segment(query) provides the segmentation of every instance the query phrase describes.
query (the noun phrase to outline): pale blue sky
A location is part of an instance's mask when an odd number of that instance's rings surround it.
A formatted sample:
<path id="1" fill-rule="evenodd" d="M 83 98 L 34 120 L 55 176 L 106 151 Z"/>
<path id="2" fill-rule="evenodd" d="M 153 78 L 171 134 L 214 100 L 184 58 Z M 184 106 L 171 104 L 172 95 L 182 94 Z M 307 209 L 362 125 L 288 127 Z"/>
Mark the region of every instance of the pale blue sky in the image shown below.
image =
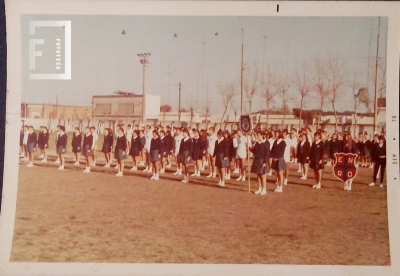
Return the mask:
<path id="1" fill-rule="evenodd" d="M 47 16 L 22 15 L 22 101 L 33 103 L 54 103 L 58 94 L 58 104 L 75 105 L 90 105 L 92 95 L 107 95 L 117 90 L 142 94 L 142 70 L 137 53 L 151 52 L 150 63 L 146 70 L 146 93 L 161 96 L 161 103 L 170 104 L 176 112 L 178 103 L 178 83 L 182 82 L 182 107 L 188 108 L 192 102 L 203 113 L 207 92 L 212 103 L 211 108 L 212 113 L 220 113 L 222 109 L 221 98 L 218 93 L 218 85 L 223 85 L 233 81 L 237 83 L 239 91 L 241 50 L 241 33 L 240 28 L 244 28 L 244 44 L 245 78 L 250 79 L 254 67 L 258 66 L 261 74 L 263 68 L 283 72 L 290 72 L 304 61 L 311 62 L 317 54 L 324 58 L 329 50 L 346 62 L 346 70 L 351 74 L 358 72 L 361 84 L 366 85 L 369 51 L 373 61 L 376 51 L 376 39 L 378 18 L 366 17 L 339 18 L 335 17 L 223 17 L 145 16 L 61 16 Z M 43 57 L 36 57 L 37 70 L 54 67 L 53 40 L 58 37 L 63 38 L 63 30 L 51 28 L 39 28 L 35 36 L 28 35 L 28 20 L 70 20 L 72 27 L 72 80 L 29 80 L 27 75 L 38 71 L 28 70 L 28 38 L 45 38 L 45 45 L 36 46 L 37 50 L 43 50 Z M 351 90 L 344 85 L 344 95 L 339 101 L 339 110 L 352 110 Z M 386 58 L 387 19 L 382 17 L 380 52 L 382 59 Z M 253 111 L 262 109 L 265 105 L 261 98 L 255 98 Z M 305 108 L 316 108 L 318 100 L 311 96 Z M 236 96 L 235 103 L 240 105 L 240 96 Z M 295 102 L 291 102 L 290 107 L 299 106 Z M 280 106 L 280 101 L 277 97 L 275 104 Z M 264 36 L 268 36 L 264 46 Z M 326 110 L 332 109 L 327 105 Z M 124 29 L 126 34 L 122 35 Z"/>

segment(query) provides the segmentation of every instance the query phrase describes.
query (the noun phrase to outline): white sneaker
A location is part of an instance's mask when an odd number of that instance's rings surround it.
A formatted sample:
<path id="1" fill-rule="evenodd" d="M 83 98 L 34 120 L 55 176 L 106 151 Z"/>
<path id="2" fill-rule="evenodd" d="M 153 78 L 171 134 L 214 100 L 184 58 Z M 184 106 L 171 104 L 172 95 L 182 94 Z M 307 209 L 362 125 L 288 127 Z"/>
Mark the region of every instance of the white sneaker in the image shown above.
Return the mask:
<path id="1" fill-rule="evenodd" d="M 123 176 L 123 173 L 122 172 L 118 172 L 116 175 L 116 176 L 121 177 Z"/>
<path id="2" fill-rule="evenodd" d="M 274 191 L 274 192 L 278 192 L 278 191 L 280 187 L 278 186 Z"/>
<path id="3" fill-rule="evenodd" d="M 214 179 L 216 177 L 216 173 L 215 172 L 212 176 Z"/>
<path id="4" fill-rule="evenodd" d="M 242 181 L 246 181 L 246 177 L 244 176 L 242 176 Z"/>
<path id="5" fill-rule="evenodd" d="M 300 168 L 297 172 L 297 173 L 301 173 L 302 172 Z"/>
<path id="6" fill-rule="evenodd" d="M 158 172 L 161 173 L 165 173 L 165 169 L 162 169 Z"/>
<path id="7" fill-rule="evenodd" d="M 79 161 L 75 161 L 77 162 L 73 163 L 73 165 L 79 165 L 80 164 Z"/>
<path id="8" fill-rule="evenodd" d="M 239 181 L 243 178 L 242 177 L 241 175 L 240 177 L 235 180 Z"/>
<path id="9" fill-rule="evenodd" d="M 316 188 L 318 184 L 316 184 L 312 186 L 312 188 Z"/>
<path id="10" fill-rule="evenodd" d="M 199 171 L 195 176 L 197 177 L 201 177 L 201 175 Z"/>
<path id="11" fill-rule="evenodd" d="M 218 185 L 220 186 L 221 185 L 221 181 L 219 181 Z"/>
<path id="12" fill-rule="evenodd" d="M 117 164 L 114 168 L 114 169 L 118 169 L 118 165 Z"/>
<path id="13" fill-rule="evenodd" d="M 230 180 L 230 174 L 227 174 L 225 178 L 226 180 Z"/>
<path id="14" fill-rule="evenodd" d="M 321 189 L 321 183 L 318 183 L 316 187 L 314 188 L 318 189 Z"/>
<path id="15" fill-rule="evenodd" d="M 110 164 L 108 163 L 103 166 L 105 168 L 110 168 Z"/>
<path id="16" fill-rule="evenodd" d="M 235 174 L 239 173 L 239 169 L 236 168 L 232 173 L 236 173 Z"/>
<path id="17" fill-rule="evenodd" d="M 89 167 L 85 167 L 87 168 L 82 172 L 87 173 L 91 172 L 90 171 L 90 168 Z"/>
<path id="18" fill-rule="evenodd" d="M 262 192 L 262 188 L 260 186 L 259 189 L 255 192 L 253 193 L 257 194 L 260 194 Z"/>
<path id="19" fill-rule="evenodd" d="M 145 172 L 149 172 L 149 168 L 147 167 L 142 171 Z"/>
<path id="20" fill-rule="evenodd" d="M 373 165 L 372 164 L 368 167 L 371 169 L 373 169 Z"/>
<path id="21" fill-rule="evenodd" d="M 197 174 L 197 172 L 196 172 L 192 174 L 190 175 L 192 176 L 196 176 Z"/>
<path id="22" fill-rule="evenodd" d="M 186 178 L 185 178 L 180 182 L 182 183 L 186 183 Z"/>
<path id="23" fill-rule="evenodd" d="M 351 185 L 349 185 L 346 190 L 351 191 Z"/>
<path id="24" fill-rule="evenodd" d="M 159 175 L 157 173 L 154 178 L 154 180 L 159 180 Z"/>
<path id="25" fill-rule="evenodd" d="M 284 183 L 282 184 L 287 185 L 288 183 L 287 179 L 284 179 Z"/>
<path id="26" fill-rule="evenodd" d="M 29 163 L 25 166 L 28 167 L 33 167 L 33 163 Z"/>
<path id="27" fill-rule="evenodd" d="M 210 178 L 214 175 L 212 173 L 211 172 L 208 176 L 205 177 Z"/>
<path id="28" fill-rule="evenodd" d="M 344 190 L 348 190 L 348 184 L 344 184 Z"/>
<path id="29" fill-rule="evenodd" d="M 302 177 L 299 179 L 304 180 L 305 179 L 303 174 Z"/>
<path id="30" fill-rule="evenodd" d="M 155 174 L 153 174 L 151 178 L 150 179 L 150 180 L 154 180 L 155 176 Z"/>
<path id="31" fill-rule="evenodd" d="M 383 184 L 380 184 L 381 189 L 383 186 Z"/>
<path id="32" fill-rule="evenodd" d="M 43 159 L 39 162 L 44 163 L 48 162 L 47 161 L 47 159 Z"/>
<path id="33" fill-rule="evenodd" d="M 137 169 L 137 167 L 133 167 L 129 170 L 132 171 L 136 171 Z"/>
<path id="34" fill-rule="evenodd" d="M 58 170 L 64 170 L 64 166 L 60 166 L 59 168 L 58 166 Z"/>
<path id="35" fill-rule="evenodd" d="M 283 190 L 282 186 L 279 186 L 277 191 L 278 193 L 282 193 L 283 191 Z"/>
<path id="36" fill-rule="evenodd" d="M 225 187 L 225 184 L 223 180 L 220 185 L 221 187 Z"/>
<path id="37" fill-rule="evenodd" d="M 175 171 L 177 172 L 173 173 L 173 175 L 178 175 L 178 171 Z"/>
<path id="38" fill-rule="evenodd" d="M 271 170 L 268 174 L 268 176 L 272 176 L 272 172 Z"/>
<path id="39" fill-rule="evenodd" d="M 44 158 L 44 155 L 42 154 L 37 158 Z"/>
<path id="40" fill-rule="evenodd" d="M 208 160 L 207 162 L 206 160 L 205 165 L 208 166 L 209 164 Z"/>
<path id="41" fill-rule="evenodd" d="M 375 184 L 376 183 L 372 182 L 368 185 L 371 186 L 375 186 Z"/>
<path id="42" fill-rule="evenodd" d="M 171 168 L 171 164 L 167 164 L 169 165 L 166 165 L 166 168 Z"/>
<path id="43" fill-rule="evenodd" d="M 60 164 L 60 160 L 58 159 L 55 161 L 53 162 L 56 164 Z"/>
<path id="44" fill-rule="evenodd" d="M 20 157 L 24 157 L 24 154 L 23 153 L 18 156 Z"/>
<path id="45" fill-rule="evenodd" d="M 261 195 L 266 195 L 267 193 L 266 189 L 263 189 L 260 194 Z"/>
<path id="46" fill-rule="evenodd" d="M 182 171 L 180 170 L 177 175 L 179 176 L 182 175 Z"/>

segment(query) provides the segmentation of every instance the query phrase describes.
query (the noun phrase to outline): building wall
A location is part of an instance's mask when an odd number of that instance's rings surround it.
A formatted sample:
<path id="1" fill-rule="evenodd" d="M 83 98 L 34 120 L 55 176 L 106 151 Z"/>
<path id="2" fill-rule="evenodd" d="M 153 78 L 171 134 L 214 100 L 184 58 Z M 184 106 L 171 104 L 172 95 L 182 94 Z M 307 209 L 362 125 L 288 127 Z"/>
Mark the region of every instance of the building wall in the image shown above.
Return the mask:
<path id="1" fill-rule="evenodd" d="M 47 119 L 51 118 L 58 119 L 92 119 L 92 108 L 89 106 L 71 106 L 42 104 L 31 104 L 21 104 L 21 117 L 28 118 Z"/>

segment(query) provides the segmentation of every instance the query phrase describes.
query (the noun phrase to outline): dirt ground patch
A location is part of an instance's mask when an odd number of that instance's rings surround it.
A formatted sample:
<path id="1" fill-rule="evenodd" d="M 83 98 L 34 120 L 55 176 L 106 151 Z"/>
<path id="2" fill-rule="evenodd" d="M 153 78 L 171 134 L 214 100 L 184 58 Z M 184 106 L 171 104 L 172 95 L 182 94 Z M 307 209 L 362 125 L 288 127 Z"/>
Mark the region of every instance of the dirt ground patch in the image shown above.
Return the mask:
<path id="1" fill-rule="evenodd" d="M 192 178 L 190 183 L 185 184 L 170 173 L 162 174 L 160 181 L 149 181 L 150 174 L 141 172 L 129 173 L 121 178 L 115 177 L 116 170 L 97 167 L 89 174 L 82 173 L 83 166 L 76 167 L 68 163 L 64 171 L 58 171 L 53 163 L 30 168 L 20 165 L 16 218 L 11 256 L 11 262 L 103 262 L 126 263 L 228 263 L 251 264 L 310 264 L 333 265 L 390 265 L 386 188 L 368 187 L 373 170 L 361 168 L 350 192 L 342 191 L 342 184 L 334 179 L 329 169 L 324 172 L 323 188 L 319 190 L 311 189 L 313 182 L 310 172 L 308 180 L 300 180 L 300 174 L 296 172 L 298 164 L 292 164 L 289 185 L 285 186 L 282 194 L 274 193 L 274 178 L 269 177 L 268 193 L 265 197 L 247 193 L 247 182 L 228 180 L 226 188 L 218 188 L 216 179 Z M 253 192 L 258 188 L 254 179 L 251 187 Z"/>

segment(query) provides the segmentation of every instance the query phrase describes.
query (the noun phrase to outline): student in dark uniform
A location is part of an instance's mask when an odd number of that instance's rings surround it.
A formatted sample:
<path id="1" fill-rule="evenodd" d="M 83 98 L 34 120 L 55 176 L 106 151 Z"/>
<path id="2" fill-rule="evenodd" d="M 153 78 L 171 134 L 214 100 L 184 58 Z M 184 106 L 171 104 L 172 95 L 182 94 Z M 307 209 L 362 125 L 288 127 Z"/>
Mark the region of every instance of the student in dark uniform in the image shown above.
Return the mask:
<path id="1" fill-rule="evenodd" d="M 159 151 L 161 155 L 160 172 L 161 173 L 165 173 L 165 169 L 166 163 L 168 159 L 169 154 L 168 149 L 169 145 L 167 144 L 169 143 L 168 139 L 164 130 L 162 130 L 159 132 L 160 136 L 160 146 Z"/>
<path id="2" fill-rule="evenodd" d="M 338 134 L 336 133 L 335 132 L 332 136 L 331 144 L 329 149 L 330 149 L 329 155 L 331 160 L 331 164 L 334 165 L 335 163 L 335 155 L 333 154 L 341 152 L 342 143 L 338 138 Z"/>
<path id="3" fill-rule="evenodd" d="M 234 161 L 236 154 L 236 150 L 233 145 L 233 140 L 231 135 L 228 130 L 225 130 L 224 135 L 224 139 L 228 142 L 229 148 L 229 156 L 228 154 L 229 163 L 228 167 L 226 169 L 226 175 L 225 179 L 228 180 L 230 179 L 231 170 L 231 166 L 232 160 Z"/>
<path id="4" fill-rule="evenodd" d="M 324 150 L 323 143 L 321 140 L 321 133 L 317 131 L 314 135 L 314 141 L 311 147 L 309 159 L 310 159 L 310 168 L 314 170 L 314 174 L 316 183 L 312 188 L 321 189 L 322 171 L 324 168 L 323 160 Z"/>
<path id="5" fill-rule="evenodd" d="M 132 168 L 129 170 L 136 171 L 137 171 L 137 166 L 138 158 L 140 155 L 140 143 L 139 130 L 134 130 L 132 133 L 131 145 L 129 153 L 132 156 L 133 164 Z"/>
<path id="6" fill-rule="evenodd" d="M 229 167 L 229 147 L 230 147 L 229 143 L 230 142 L 225 139 L 224 138 L 224 132 L 220 130 L 217 133 L 217 139 L 215 142 L 215 144 L 213 158 L 215 158 L 215 166 L 217 167 L 219 175 L 220 180 L 218 184 L 220 186 L 225 186 L 225 182 L 226 168 Z"/>
<path id="7" fill-rule="evenodd" d="M 104 139 L 102 148 L 102 152 L 104 153 L 106 161 L 106 163 L 104 166 L 105 168 L 109 168 L 111 164 L 111 152 L 113 147 L 114 139 L 112 131 L 110 128 L 105 128 L 104 133 Z"/>
<path id="8" fill-rule="evenodd" d="M 372 168 L 371 165 L 372 165 L 371 160 L 371 149 L 372 141 L 367 133 L 365 133 L 364 143 L 365 161 L 365 167 Z"/>
<path id="9" fill-rule="evenodd" d="M 89 126 L 88 125 L 85 129 L 85 134 L 83 138 L 82 153 L 82 154 L 85 158 L 85 162 L 86 166 L 85 170 L 82 172 L 87 173 L 91 172 L 90 171 L 91 160 L 93 155 L 94 143 L 94 139 Z"/>
<path id="10" fill-rule="evenodd" d="M 115 159 L 117 160 L 118 166 L 118 172 L 115 176 L 123 176 L 124 165 L 124 161 L 127 157 L 127 140 L 125 135 L 124 134 L 124 129 L 120 126 L 117 131 L 116 143 L 115 150 Z"/>
<path id="11" fill-rule="evenodd" d="M 191 175 L 199 177 L 201 176 L 200 172 L 203 166 L 202 167 L 202 162 L 203 156 L 205 153 L 205 149 L 202 137 L 200 137 L 200 134 L 198 130 L 194 130 L 193 148 L 192 159 L 194 163 L 195 172 Z"/>
<path id="12" fill-rule="evenodd" d="M 207 157 L 208 141 L 208 134 L 206 130 L 202 129 L 200 136 L 202 140 L 204 149 L 205 150 L 202 157 L 202 166 L 201 171 L 203 171 L 205 170 L 205 166 L 208 165 Z"/>
<path id="13" fill-rule="evenodd" d="M 297 145 L 297 152 L 296 157 L 297 155 L 297 161 L 301 164 L 301 168 L 302 176 L 300 179 L 305 180 L 307 179 L 308 170 L 308 166 L 310 149 L 310 143 L 308 142 L 306 133 L 302 133 L 300 137 L 300 141 Z"/>
<path id="14" fill-rule="evenodd" d="M 82 136 L 78 127 L 75 127 L 75 131 L 73 135 L 72 140 L 71 147 L 72 145 L 72 151 L 75 155 L 75 161 L 74 165 L 79 165 L 80 155 L 80 154 L 82 150 L 81 148 L 82 144 Z"/>
<path id="15" fill-rule="evenodd" d="M 343 140 L 342 151 L 340 152 L 346 153 L 350 153 L 357 154 L 360 152 L 357 148 L 357 143 L 354 142 L 350 133 L 346 132 L 348 133 L 345 133 L 345 139 Z M 344 190 L 351 190 L 352 180 L 354 179 L 350 179 L 344 183 Z M 357 166 L 357 162 L 355 162 L 356 167 Z M 357 159 L 361 157 L 359 155 Z"/>
<path id="16" fill-rule="evenodd" d="M 43 126 L 40 126 L 39 128 L 39 132 L 37 138 L 37 145 L 40 150 L 40 154 L 39 158 L 44 158 L 43 147 Z"/>
<path id="17" fill-rule="evenodd" d="M 65 159 L 65 155 L 67 151 L 67 136 L 65 132 L 65 127 L 63 126 L 59 126 L 60 133 L 59 133 L 56 146 L 57 153 L 59 156 L 60 162 L 60 166 L 58 169 L 60 170 L 64 170 Z"/>
<path id="18" fill-rule="evenodd" d="M 150 150 L 148 156 L 149 160 L 152 164 L 152 168 L 153 174 L 150 180 L 159 180 L 159 170 L 161 158 L 160 145 L 160 140 L 157 129 L 152 131 L 153 138 L 150 143 Z"/>
<path id="19" fill-rule="evenodd" d="M 167 155 L 165 168 L 171 168 L 171 163 L 170 159 L 173 154 L 174 141 L 174 137 L 172 137 L 171 131 L 169 126 L 167 126 L 166 137 L 166 149 Z"/>
<path id="20" fill-rule="evenodd" d="M 282 132 L 278 130 L 275 134 L 277 138 L 274 142 L 271 151 L 272 165 L 272 169 L 274 169 L 276 173 L 277 177 L 277 188 L 273 191 L 275 192 L 279 192 L 279 193 L 283 192 L 283 188 L 284 172 L 286 169 L 286 163 L 284 157 L 285 150 L 286 148 L 286 144 L 284 140 L 283 139 L 283 134 Z"/>
<path id="21" fill-rule="evenodd" d="M 29 163 L 25 166 L 29 167 L 33 167 L 34 153 L 37 149 L 37 135 L 35 131 L 34 130 L 33 126 L 29 126 L 28 129 L 29 132 L 28 135 L 26 150 L 26 151 L 28 155 L 28 161 Z"/>
<path id="22" fill-rule="evenodd" d="M 373 177 L 373 182 L 370 183 L 369 186 L 375 186 L 376 181 L 378 176 L 377 177 L 379 169 L 380 171 L 380 187 L 383 187 L 384 176 L 385 172 L 386 164 L 386 146 L 385 139 L 383 135 L 379 136 L 379 143 L 373 147 L 373 154 L 375 162 Z"/>
<path id="23" fill-rule="evenodd" d="M 270 147 L 269 143 L 266 138 L 266 133 L 262 131 L 257 131 L 257 141 L 254 145 L 250 150 L 254 155 L 253 162 L 251 169 L 251 172 L 256 173 L 259 186 L 259 189 L 254 194 L 267 195 L 266 186 L 266 177 L 269 170 Z"/>
<path id="24" fill-rule="evenodd" d="M 182 131 L 183 137 L 183 139 L 181 140 L 179 149 L 178 158 L 179 163 L 182 164 L 182 171 L 184 175 L 184 179 L 180 182 L 187 183 L 189 182 L 189 170 L 188 165 L 190 161 L 192 155 L 193 149 L 193 144 L 192 139 L 190 139 L 189 133 L 188 129 L 184 128 Z"/>
<path id="25" fill-rule="evenodd" d="M 364 142 L 363 135 L 364 134 L 360 133 L 356 144 L 357 150 L 357 154 L 359 155 L 358 160 L 358 165 L 359 163 L 362 168 L 364 165 L 364 157 L 365 159 Z"/>
<path id="26" fill-rule="evenodd" d="M 20 150 L 21 152 L 19 156 L 22 157 L 24 157 L 24 148 L 23 144 L 24 136 L 24 126 L 21 126 L 20 135 Z"/>

